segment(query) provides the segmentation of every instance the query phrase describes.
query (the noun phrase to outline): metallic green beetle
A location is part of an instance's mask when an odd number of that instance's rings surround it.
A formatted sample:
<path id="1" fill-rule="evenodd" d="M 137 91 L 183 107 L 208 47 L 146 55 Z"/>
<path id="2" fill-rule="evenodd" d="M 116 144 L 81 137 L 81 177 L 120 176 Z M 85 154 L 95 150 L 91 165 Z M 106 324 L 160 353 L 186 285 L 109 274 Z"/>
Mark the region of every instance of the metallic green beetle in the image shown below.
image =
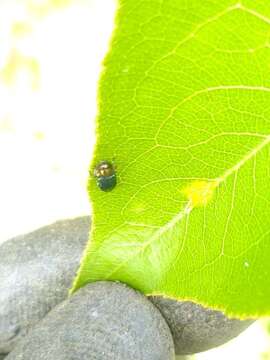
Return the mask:
<path id="1" fill-rule="evenodd" d="M 94 175 L 96 178 L 98 187 L 103 191 L 110 191 L 115 187 L 117 182 L 116 175 L 115 166 L 114 168 L 113 164 L 107 161 L 102 161 L 95 167 L 94 171 Z"/>

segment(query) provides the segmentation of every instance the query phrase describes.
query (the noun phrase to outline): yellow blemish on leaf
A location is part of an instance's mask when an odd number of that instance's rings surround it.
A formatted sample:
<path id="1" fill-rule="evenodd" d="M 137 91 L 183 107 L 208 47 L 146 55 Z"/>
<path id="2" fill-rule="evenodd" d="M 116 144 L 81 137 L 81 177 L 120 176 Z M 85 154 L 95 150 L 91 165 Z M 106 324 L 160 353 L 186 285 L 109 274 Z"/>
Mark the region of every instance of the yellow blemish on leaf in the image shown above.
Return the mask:
<path id="1" fill-rule="evenodd" d="M 212 199 L 214 192 L 214 191 L 218 184 L 218 181 L 210 181 L 196 180 L 190 184 L 185 188 L 182 191 L 184 194 L 188 199 L 190 201 L 191 207 L 195 207 L 204 206 Z"/>
<path id="2" fill-rule="evenodd" d="M 137 203 L 133 204 L 132 208 L 130 210 L 131 212 L 136 214 L 140 214 L 144 213 L 147 209 L 144 203 L 140 202 L 135 202 Z"/>

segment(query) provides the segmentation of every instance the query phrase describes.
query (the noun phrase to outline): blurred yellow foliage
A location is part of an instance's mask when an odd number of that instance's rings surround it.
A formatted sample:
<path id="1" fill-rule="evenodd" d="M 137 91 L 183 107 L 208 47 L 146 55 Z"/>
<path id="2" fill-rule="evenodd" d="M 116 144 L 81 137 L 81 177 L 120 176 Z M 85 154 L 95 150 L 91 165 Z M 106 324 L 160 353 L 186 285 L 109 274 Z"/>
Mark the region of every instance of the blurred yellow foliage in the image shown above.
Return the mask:
<path id="1" fill-rule="evenodd" d="M 11 85 L 15 83 L 19 71 L 26 71 L 30 77 L 30 81 L 32 89 L 35 90 L 39 88 L 40 72 L 40 67 L 37 59 L 33 57 L 22 55 L 17 49 L 13 49 L 10 54 L 5 65 L 0 72 L 0 79 L 7 85 Z"/>
<path id="2" fill-rule="evenodd" d="M 28 12 L 37 17 L 42 17 L 46 16 L 53 11 L 60 9 L 67 6 L 71 4 L 74 0 L 48 0 L 44 1 L 36 0 L 29 0 L 27 4 Z"/>
<path id="3" fill-rule="evenodd" d="M 11 34 L 15 37 L 21 37 L 27 35 L 32 32 L 32 27 L 29 23 L 20 21 L 16 21 L 18 22 L 13 23 L 11 27 Z"/>
<path id="4" fill-rule="evenodd" d="M 17 42 L 20 38 L 28 36 L 34 31 L 33 24 L 36 23 L 32 21 L 36 18 L 39 19 L 44 17 L 55 11 L 71 5 L 74 0 L 27 0 L 24 3 L 27 15 L 25 20 L 17 20 L 10 24 L 10 34 L 13 38 L 15 42 L 10 41 L 11 47 L 7 56 L 6 61 L 0 71 L 0 81 L 9 86 L 15 85 L 18 75 L 24 72 L 29 80 L 32 90 L 37 90 L 40 85 L 40 66 L 36 57 L 23 54 L 22 50 L 18 50 L 17 46 Z"/>
<path id="5" fill-rule="evenodd" d="M 45 139 L 45 135 L 44 132 L 40 131 L 36 131 L 33 135 L 35 140 L 41 141 Z"/>
<path id="6" fill-rule="evenodd" d="M 4 118 L 0 119 L 0 133 L 11 133 L 15 131 L 15 130 L 12 123 L 12 118 L 11 120 L 10 116 L 6 115 Z"/>

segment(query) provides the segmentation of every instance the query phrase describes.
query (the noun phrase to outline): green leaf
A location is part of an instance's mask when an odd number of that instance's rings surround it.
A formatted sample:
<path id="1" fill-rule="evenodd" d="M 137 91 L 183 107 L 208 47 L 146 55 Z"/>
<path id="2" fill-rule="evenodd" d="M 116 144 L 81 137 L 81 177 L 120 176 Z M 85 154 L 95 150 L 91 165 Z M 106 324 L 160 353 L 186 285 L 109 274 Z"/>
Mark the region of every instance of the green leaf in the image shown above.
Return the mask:
<path id="1" fill-rule="evenodd" d="M 110 192 L 101 192 L 92 176 L 89 181 L 89 191 L 93 207 L 93 224 L 91 236 L 73 291 L 90 281 L 103 280 L 120 280 L 149 295 L 161 295 L 176 299 L 188 299 L 224 311 L 227 315 L 242 318 L 270 315 L 270 38 L 270 8 L 268 0 L 217 1 L 153 0 L 121 0 L 117 15 L 116 25 L 110 51 L 105 60 L 99 91 L 99 109 L 96 147 L 91 169 L 102 160 L 114 161 L 117 171 L 118 185 Z"/>

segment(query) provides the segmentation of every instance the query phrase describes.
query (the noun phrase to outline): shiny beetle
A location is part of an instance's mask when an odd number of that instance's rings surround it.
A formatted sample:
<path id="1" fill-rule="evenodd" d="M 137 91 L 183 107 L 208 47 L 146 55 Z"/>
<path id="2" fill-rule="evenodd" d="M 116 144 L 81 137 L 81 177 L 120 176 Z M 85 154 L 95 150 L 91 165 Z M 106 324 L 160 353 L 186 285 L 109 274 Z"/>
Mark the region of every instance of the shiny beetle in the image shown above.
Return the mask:
<path id="1" fill-rule="evenodd" d="M 96 178 L 98 187 L 103 191 L 111 191 L 116 185 L 116 173 L 115 168 L 112 163 L 111 163 L 107 161 L 102 161 L 95 167 L 94 171 L 94 175 Z"/>

